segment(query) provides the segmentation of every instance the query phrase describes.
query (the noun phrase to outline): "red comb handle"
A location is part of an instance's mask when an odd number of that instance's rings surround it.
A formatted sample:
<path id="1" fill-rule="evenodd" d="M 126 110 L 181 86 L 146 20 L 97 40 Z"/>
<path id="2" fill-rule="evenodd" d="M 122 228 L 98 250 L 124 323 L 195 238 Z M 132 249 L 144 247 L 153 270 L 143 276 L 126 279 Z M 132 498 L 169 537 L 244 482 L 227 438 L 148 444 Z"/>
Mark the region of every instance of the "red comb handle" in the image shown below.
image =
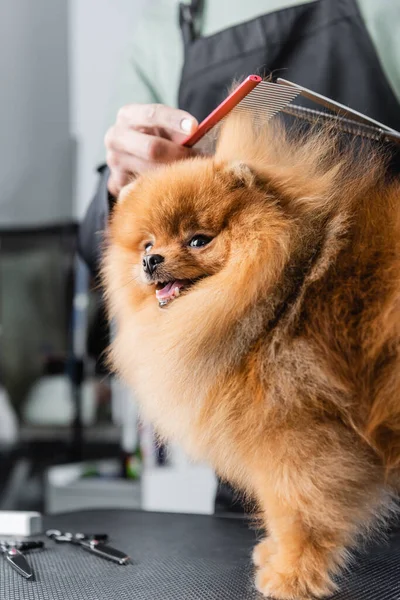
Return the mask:
<path id="1" fill-rule="evenodd" d="M 212 128 L 219 122 L 233 109 L 238 105 L 240 101 L 252 91 L 262 80 L 261 76 L 254 75 L 250 75 L 213 111 L 200 123 L 197 130 L 183 141 L 182 144 L 187 147 L 191 147 L 195 144 Z"/>

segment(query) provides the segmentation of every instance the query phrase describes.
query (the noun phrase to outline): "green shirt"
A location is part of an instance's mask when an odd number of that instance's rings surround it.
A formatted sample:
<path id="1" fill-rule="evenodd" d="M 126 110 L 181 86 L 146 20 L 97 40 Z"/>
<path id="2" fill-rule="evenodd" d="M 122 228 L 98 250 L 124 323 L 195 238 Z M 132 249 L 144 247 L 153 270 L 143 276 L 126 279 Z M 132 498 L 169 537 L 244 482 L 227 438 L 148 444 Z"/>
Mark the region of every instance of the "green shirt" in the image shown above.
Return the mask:
<path id="1" fill-rule="evenodd" d="M 149 0 L 140 20 L 132 32 L 132 41 L 126 53 L 126 58 L 121 64 L 116 79 L 116 86 L 108 121 L 107 127 L 113 123 L 118 109 L 125 104 L 134 103 L 161 103 L 177 107 L 179 82 L 183 63 L 183 46 L 179 27 L 178 10 L 179 0 Z M 376 50 L 384 72 L 396 95 L 400 102 L 400 0 L 356 0 L 368 31 Z M 205 0 L 200 31 L 202 36 L 208 36 L 235 25 L 274 11 L 292 6 L 307 3 L 315 0 Z"/>

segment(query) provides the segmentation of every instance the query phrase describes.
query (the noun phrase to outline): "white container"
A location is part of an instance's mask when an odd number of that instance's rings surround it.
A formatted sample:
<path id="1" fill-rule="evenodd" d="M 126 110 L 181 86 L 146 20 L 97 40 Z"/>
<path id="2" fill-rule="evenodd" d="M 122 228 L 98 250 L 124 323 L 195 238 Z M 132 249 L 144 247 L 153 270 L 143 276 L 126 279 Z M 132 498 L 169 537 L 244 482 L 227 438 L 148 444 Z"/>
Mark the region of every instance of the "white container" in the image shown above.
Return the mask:
<path id="1" fill-rule="evenodd" d="M 213 514 L 216 489 L 217 484 L 215 474 L 208 466 L 198 465 L 187 465 L 179 467 L 171 467 L 167 466 L 145 469 L 142 476 L 142 503 L 143 509 L 148 511 L 171 512 L 194 514 Z"/>

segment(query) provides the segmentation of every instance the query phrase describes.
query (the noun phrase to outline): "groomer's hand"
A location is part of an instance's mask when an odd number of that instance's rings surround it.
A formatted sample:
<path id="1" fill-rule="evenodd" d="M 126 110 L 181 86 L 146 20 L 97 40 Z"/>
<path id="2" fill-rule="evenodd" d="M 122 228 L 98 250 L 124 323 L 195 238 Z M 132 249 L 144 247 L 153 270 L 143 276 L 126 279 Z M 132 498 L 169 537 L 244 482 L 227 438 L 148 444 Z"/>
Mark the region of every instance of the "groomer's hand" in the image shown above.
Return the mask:
<path id="1" fill-rule="evenodd" d="M 194 151 L 179 145 L 185 138 L 196 130 L 198 124 L 195 118 L 186 112 L 159 104 L 131 104 L 123 107 L 119 110 L 115 124 L 108 130 L 105 136 L 105 144 L 107 152 L 107 163 L 111 173 L 109 178 L 108 189 L 113 196 L 118 196 L 122 187 L 131 181 L 132 177 L 158 165 L 181 159 L 190 156 Z"/>

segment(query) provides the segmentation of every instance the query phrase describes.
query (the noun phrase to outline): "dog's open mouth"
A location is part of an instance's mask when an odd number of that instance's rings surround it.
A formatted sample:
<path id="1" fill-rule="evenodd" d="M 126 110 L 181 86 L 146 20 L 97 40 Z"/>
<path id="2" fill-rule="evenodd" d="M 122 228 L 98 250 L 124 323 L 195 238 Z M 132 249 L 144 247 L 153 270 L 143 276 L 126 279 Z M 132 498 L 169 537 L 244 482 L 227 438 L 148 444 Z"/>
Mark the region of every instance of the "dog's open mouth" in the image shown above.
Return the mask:
<path id="1" fill-rule="evenodd" d="M 165 306 L 178 297 L 182 291 L 188 289 L 193 282 L 189 280 L 173 280 L 168 282 L 160 282 L 156 284 L 156 297 L 159 303 L 160 308 L 161 307 Z"/>

